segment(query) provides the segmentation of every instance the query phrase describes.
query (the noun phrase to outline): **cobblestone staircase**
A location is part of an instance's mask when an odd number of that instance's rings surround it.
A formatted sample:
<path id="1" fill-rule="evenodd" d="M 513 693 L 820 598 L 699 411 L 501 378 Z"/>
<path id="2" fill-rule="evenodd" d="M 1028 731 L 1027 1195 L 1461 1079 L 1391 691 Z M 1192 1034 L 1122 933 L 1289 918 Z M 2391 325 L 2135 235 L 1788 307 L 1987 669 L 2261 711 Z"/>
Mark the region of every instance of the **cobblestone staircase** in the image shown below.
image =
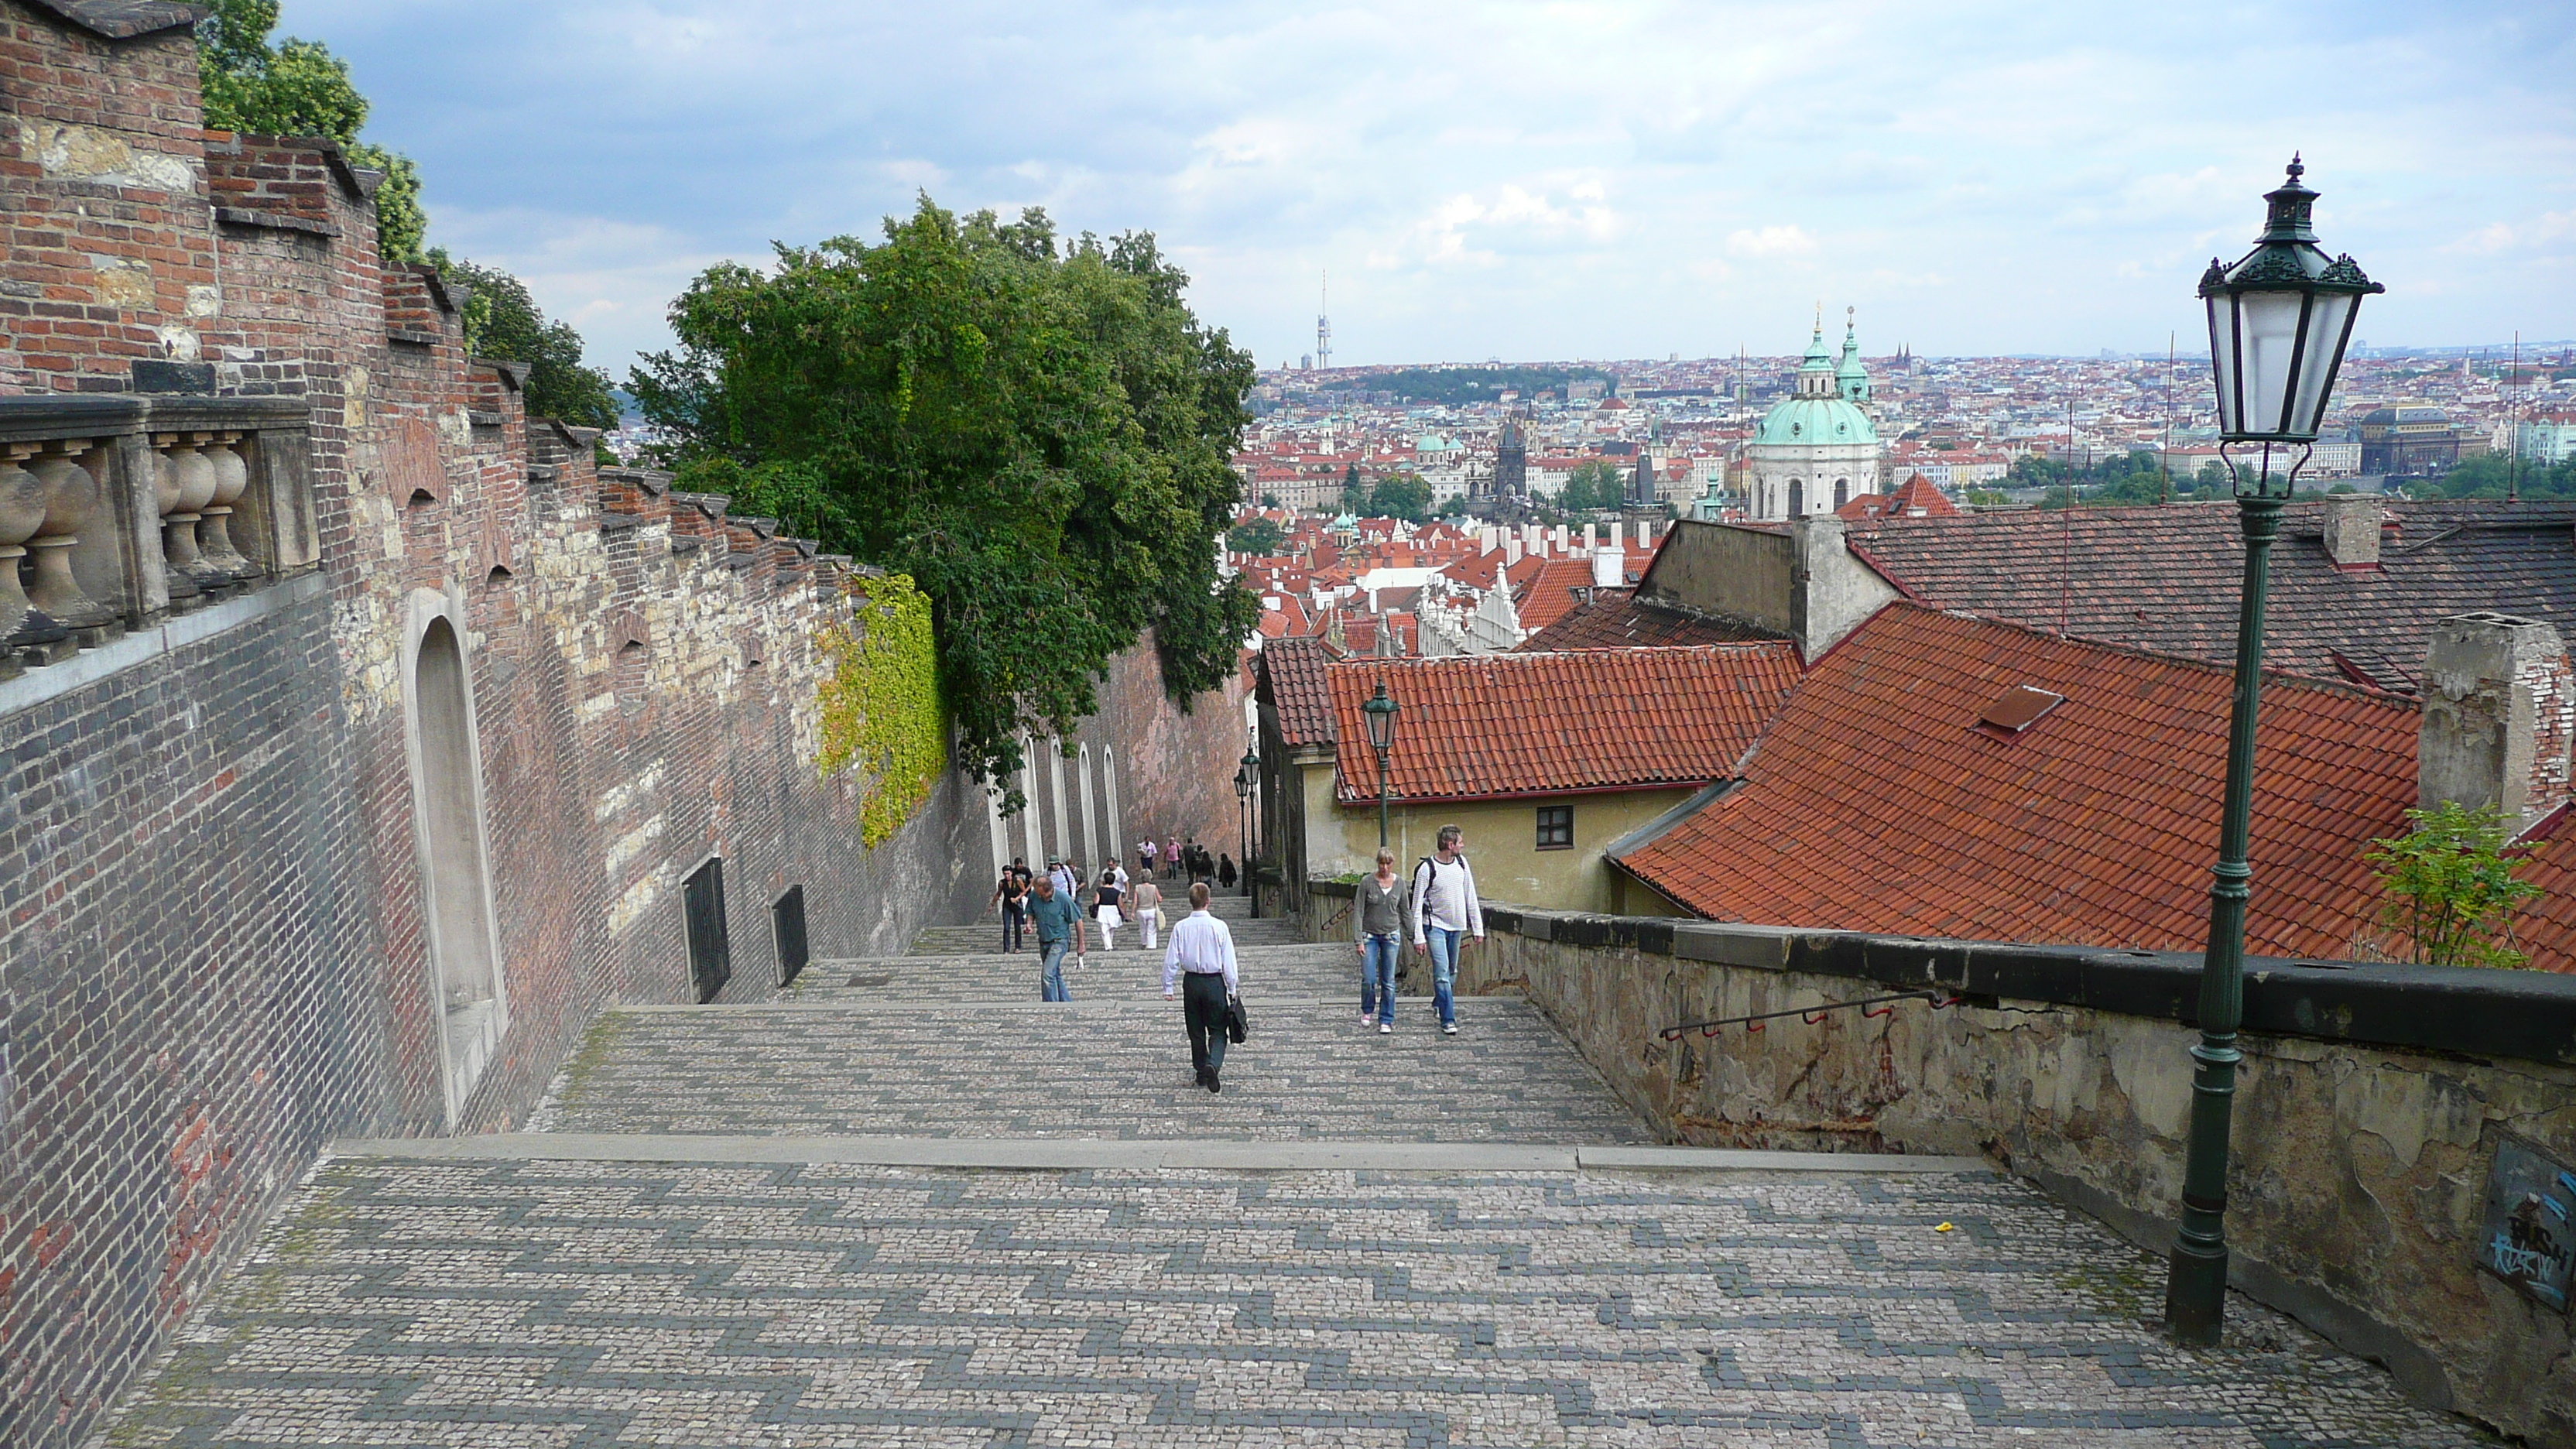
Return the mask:
<path id="1" fill-rule="evenodd" d="M 2148 1326 L 2161 1265 L 1976 1160 L 1819 1157 L 1662 1149 L 1538 1013 L 1517 999 L 1466 1000 L 1459 1037 L 1437 1035 L 1427 999 L 1404 998 L 1392 1036 L 1358 1026 L 1353 949 L 1309 943 L 1219 897 L 1239 944 L 1254 1028 L 1213 1097 L 1192 1085 L 1177 1007 L 1160 999 L 1160 957 L 1123 938 L 1070 973 L 1072 1004 L 1040 1004 L 1031 954 L 1002 955 L 992 923 L 929 930 L 903 958 L 818 961 L 774 1004 L 622 1009 L 602 1018 L 529 1133 L 445 1141 L 341 1143 L 109 1429 L 113 1445 L 1800 1445 L 2444 1446 L 2489 1443 L 2464 1423 L 2408 1405 L 2383 1373 L 2242 1302 L 2226 1350 L 2176 1351 Z"/>

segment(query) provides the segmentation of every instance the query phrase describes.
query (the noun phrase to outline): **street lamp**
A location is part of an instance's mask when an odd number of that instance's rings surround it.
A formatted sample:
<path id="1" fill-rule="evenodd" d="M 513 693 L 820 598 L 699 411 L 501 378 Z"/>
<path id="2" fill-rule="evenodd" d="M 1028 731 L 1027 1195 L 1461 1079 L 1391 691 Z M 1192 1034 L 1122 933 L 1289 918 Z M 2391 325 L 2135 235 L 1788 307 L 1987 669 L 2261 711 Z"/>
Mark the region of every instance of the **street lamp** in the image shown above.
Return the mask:
<path id="1" fill-rule="evenodd" d="M 1362 704 L 1369 741 L 1375 753 L 1378 769 L 1378 793 L 1380 809 L 1380 848 L 1385 849 L 1389 841 L 1387 778 L 1389 752 L 1394 740 L 1398 704 L 1388 693 L 1382 679 L 1377 685 L 1373 696 Z"/>
<path id="2" fill-rule="evenodd" d="M 2231 266 L 2213 260 L 2198 287 L 2208 312 L 2223 454 L 2238 501 L 2245 550 L 2221 841 L 2211 894 L 2211 921 L 2198 1007 L 2202 1040 L 2190 1050 L 2196 1064 L 2178 1237 L 2169 1259 L 2166 1320 L 2175 1337 L 2186 1344 L 2215 1345 L 2220 1339 L 2229 1262 L 2224 1230 L 2231 1116 L 2242 1006 L 2242 962 L 2251 873 L 2247 860 L 2269 550 L 2312 445 L 2363 296 L 2384 291 L 2347 256 L 2328 259 L 2310 226 L 2315 193 L 2300 182 L 2304 167 L 2295 155 L 2282 186 L 2267 194 L 2268 224 L 2252 251 Z M 2249 478 L 2230 448 L 2257 445 L 2261 451 Z M 2288 464 L 2276 472 L 2276 450 Z"/>
<path id="3" fill-rule="evenodd" d="M 1252 862 L 1250 843 L 1249 802 L 1258 761 L 1254 754 L 1248 751 L 1240 762 L 1234 781 L 1235 791 L 1238 797 L 1240 827 L 1239 846 L 1244 894 L 1258 903 L 1251 880 Z"/>

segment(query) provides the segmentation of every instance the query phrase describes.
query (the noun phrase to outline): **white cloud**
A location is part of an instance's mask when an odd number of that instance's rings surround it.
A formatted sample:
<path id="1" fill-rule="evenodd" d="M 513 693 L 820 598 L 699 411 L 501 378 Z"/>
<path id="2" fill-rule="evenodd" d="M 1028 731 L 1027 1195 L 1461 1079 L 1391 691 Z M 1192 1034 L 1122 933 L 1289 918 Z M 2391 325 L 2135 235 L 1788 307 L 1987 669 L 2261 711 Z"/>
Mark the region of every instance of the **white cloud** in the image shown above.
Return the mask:
<path id="1" fill-rule="evenodd" d="M 584 322 L 601 360 L 657 344 L 667 299 L 705 261 L 875 227 L 925 191 L 949 207 L 1044 205 L 1067 231 L 1150 228 L 1192 269 L 1199 309 L 1272 361 L 1310 347 L 1317 273 L 1335 271 L 1336 352 L 1343 360 L 1693 354 L 1798 346 L 1816 293 L 1860 304 L 1868 327 L 1934 352 L 2142 347 L 2192 323 L 2191 283 L 2210 254 L 2242 251 L 2289 151 L 2304 147 L 2329 247 L 2354 252 L 2392 291 L 2374 304 L 2373 340 L 2467 340 L 2509 328 L 2576 336 L 2563 256 L 2576 212 L 2576 116 L 2557 5 L 2513 0 L 2473 13 L 2372 1 L 2283 0 L 2250 13 L 2205 0 L 2116 12 L 1964 0 L 1932 8 L 1889 0 L 1502 0 L 1468 15 L 1435 0 L 1292 8 L 1206 0 L 1037 6 L 966 0 L 935 10 L 774 1 L 287 0 L 286 31 L 323 38 L 350 58 L 378 107 L 371 132 L 423 161 L 438 239 L 476 254 L 525 256 L 541 301 Z M 2285 62 L 2332 86 L 2279 85 Z"/>

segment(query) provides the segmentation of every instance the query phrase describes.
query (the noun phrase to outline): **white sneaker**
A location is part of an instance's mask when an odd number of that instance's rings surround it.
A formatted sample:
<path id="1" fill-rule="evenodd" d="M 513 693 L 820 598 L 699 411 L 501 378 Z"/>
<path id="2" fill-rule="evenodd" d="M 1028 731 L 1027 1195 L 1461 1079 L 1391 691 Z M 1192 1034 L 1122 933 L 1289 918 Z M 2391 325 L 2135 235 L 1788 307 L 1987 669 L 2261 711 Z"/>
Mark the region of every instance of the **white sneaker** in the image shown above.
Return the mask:
<path id="1" fill-rule="evenodd" d="M 1359 1023 L 1364 1029 L 1374 1023 L 1375 1019 L 1374 1015 L 1369 1013 L 1362 1013 L 1359 1018 Z"/>
<path id="2" fill-rule="evenodd" d="M 1444 1035 L 1454 1035 L 1458 1033 L 1458 1026 L 1453 1022 L 1449 1023 L 1444 1023 L 1441 1029 Z"/>
<path id="3" fill-rule="evenodd" d="M 1381 1022 L 1378 1029 L 1381 1034 L 1392 1034 L 1393 1029 L 1391 1023 Z"/>

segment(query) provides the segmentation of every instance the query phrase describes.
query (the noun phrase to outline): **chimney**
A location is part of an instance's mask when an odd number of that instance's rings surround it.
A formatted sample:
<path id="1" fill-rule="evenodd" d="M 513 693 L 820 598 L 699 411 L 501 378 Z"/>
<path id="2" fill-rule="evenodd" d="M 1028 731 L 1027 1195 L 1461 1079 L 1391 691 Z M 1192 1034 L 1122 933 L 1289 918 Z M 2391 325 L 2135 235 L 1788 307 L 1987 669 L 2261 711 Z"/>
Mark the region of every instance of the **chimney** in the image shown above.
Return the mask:
<path id="1" fill-rule="evenodd" d="M 2338 570 L 2347 572 L 2376 572 L 2379 568 L 2383 508 L 2377 498 L 2360 495 L 2330 497 L 2326 504 L 2324 522 L 2324 547 Z"/>
<path id="2" fill-rule="evenodd" d="M 1375 615 L 1380 613 L 1379 590 L 1373 587 L 1367 590 L 1367 609 L 1370 614 Z"/>
<path id="3" fill-rule="evenodd" d="M 1614 548 L 1597 550 L 1591 554 L 1591 577 L 1595 588 L 1617 588 L 1624 584 L 1624 555 Z"/>
<path id="4" fill-rule="evenodd" d="M 1636 542 L 1639 547 L 1649 546 L 1652 542 L 1652 523 L 1645 519 L 1637 519 L 1634 524 L 1634 533 Z"/>
<path id="5" fill-rule="evenodd" d="M 1566 526 L 1560 524 L 1553 529 L 1552 553 L 1563 554 L 1569 551 L 1569 533 Z"/>
<path id="6" fill-rule="evenodd" d="M 1595 523 L 1588 522 L 1584 525 L 1583 548 L 1584 552 L 1588 554 L 1595 552 L 1598 547 L 1597 534 L 1597 527 Z"/>
<path id="7" fill-rule="evenodd" d="M 1519 538 L 1515 537 L 1509 540 L 1506 545 L 1504 565 L 1506 569 L 1517 565 L 1523 557 L 1523 546 Z"/>
<path id="8" fill-rule="evenodd" d="M 1500 530 L 1490 525 L 1480 527 L 1479 531 L 1481 547 L 1480 554 L 1492 554 L 1500 545 Z"/>
<path id="9" fill-rule="evenodd" d="M 2576 734 L 2576 681 L 2562 636 L 2547 623 L 2484 610 L 2444 619 L 2432 631 L 2423 682 L 2419 751 L 2419 805 L 2426 808 L 2448 801 L 2471 807 L 2497 805 L 2507 831 L 2516 836 L 2569 800 L 2571 734 Z"/>

